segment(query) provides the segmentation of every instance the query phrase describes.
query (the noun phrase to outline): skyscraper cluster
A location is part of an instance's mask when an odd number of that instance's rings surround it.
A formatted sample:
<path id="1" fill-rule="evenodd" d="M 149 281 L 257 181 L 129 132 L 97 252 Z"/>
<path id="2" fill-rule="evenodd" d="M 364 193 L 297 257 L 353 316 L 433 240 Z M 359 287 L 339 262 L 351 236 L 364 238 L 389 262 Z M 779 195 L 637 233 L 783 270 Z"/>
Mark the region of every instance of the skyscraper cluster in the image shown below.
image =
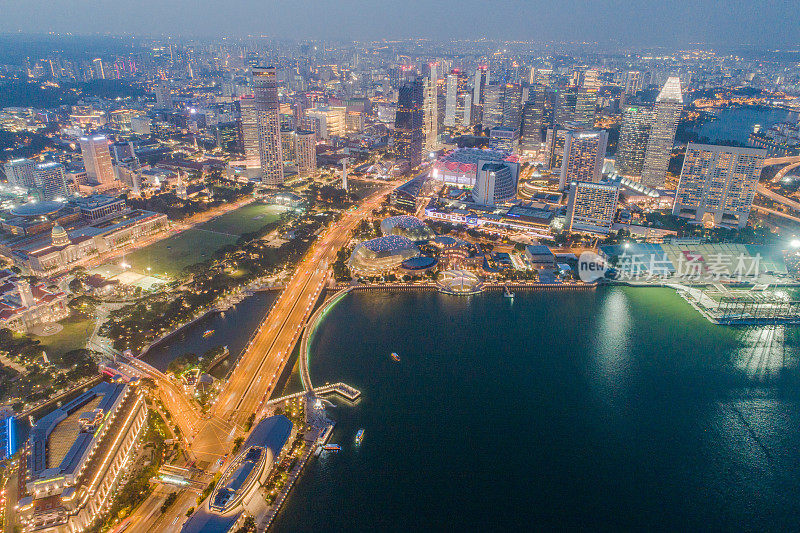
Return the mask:
<path id="1" fill-rule="evenodd" d="M 617 160 L 617 169 L 620 174 L 630 177 L 650 187 L 659 188 L 664 186 L 675 136 L 683 107 L 683 100 L 680 79 L 676 77 L 670 77 L 661 90 L 652 109 L 640 106 L 629 106 L 625 109 L 621 128 Z"/>

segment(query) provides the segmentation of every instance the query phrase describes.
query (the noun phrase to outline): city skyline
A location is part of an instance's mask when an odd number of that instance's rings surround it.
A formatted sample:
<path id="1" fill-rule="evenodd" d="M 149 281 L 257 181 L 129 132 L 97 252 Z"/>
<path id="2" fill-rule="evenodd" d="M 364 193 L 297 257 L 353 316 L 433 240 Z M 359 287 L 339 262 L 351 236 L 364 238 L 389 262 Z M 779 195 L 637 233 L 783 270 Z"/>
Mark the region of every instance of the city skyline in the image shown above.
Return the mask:
<path id="1" fill-rule="evenodd" d="M 763 48 L 794 46 L 800 36 L 800 27 L 793 22 L 794 9 L 790 4 L 774 5 L 768 10 L 742 0 L 727 3 L 724 11 L 713 1 L 672 3 L 667 10 L 663 3 L 650 1 L 633 6 L 618 0 L 598 6 L 587 6 L 573 1 L 552 5 L 543 1 L 525 2 L 502 2 L 488 10 L 478 1 L 429 3 L 415 0 L 398 5 L 387 2 L 365 2 L 361 0 L 340 0 L 327 6 L 305 1 L 282 4 L 239 0 L 229 3 L 175 1 L 169 2 L 144 1 L 133 4 L 115 4 L 102 0 L 88 2 L 104 13 L 104 17 L 86 17 L 67 0 L 12 2 L 1 2 L 0 34 L 35 33 L 134 35 L 148 36 L 165 35 L 198 37 L 263 35 L 276 38 L 357 39 L 363 40 L 420 38 L 435 39 L 481 38 L 589 43 L 593 42 L 651 46 L 689 45 L 756 46 Z M 372 13 L 370 18 L 354 17 L 353 13 Z"/>

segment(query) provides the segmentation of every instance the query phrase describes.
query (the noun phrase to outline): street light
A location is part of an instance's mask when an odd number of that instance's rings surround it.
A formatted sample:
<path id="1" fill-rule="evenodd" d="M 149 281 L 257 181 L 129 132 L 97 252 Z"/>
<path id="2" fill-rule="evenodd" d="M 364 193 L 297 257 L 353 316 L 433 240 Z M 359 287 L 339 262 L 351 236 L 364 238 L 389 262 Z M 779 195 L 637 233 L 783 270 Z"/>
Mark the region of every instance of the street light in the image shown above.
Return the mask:
<path id="1" fill-rule="evenodd" d="M 789 244 L 790 244 L 790 247 L 796 249 L 800 248 L 800 239 L 792 239 Z"/>

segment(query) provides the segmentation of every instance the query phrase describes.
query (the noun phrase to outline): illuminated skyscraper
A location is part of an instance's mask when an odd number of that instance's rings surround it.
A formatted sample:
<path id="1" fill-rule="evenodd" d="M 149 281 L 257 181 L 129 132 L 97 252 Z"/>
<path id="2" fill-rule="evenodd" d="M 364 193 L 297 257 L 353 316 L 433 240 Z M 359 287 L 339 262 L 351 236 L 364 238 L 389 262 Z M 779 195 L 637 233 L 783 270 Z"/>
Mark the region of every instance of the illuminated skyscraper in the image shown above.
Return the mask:
<path id="1" fill-rule="evenodd" d="M 79 141 L 84 164 L 86 171 L 88 182 L 95 184 L 107 184 L 113 182 L 115 179 L 111 156 L 107 138 L 101 135 L 99 136 L 85 137 L 81 137 Z"/>
<path id="2" fill-rule="evenodd" d="M 438 148 L 438 141 L 437 143 L 438 131 L 437 86 L 434 76 L 436 76 L 434 67 L 432 67 L 431 77 L 424 78 L 423 112 L 424 148 L 425 152 L 435 152 Z"/>
<path id="3" fill-rule="evenodd" d="M 259 143 L 257 119 L 255 105 L 255 98 L 251 95 L 242 96 L 238 101 L 239 113 L 240 113 L 239 124 L 241 143 L 244 153 L 244 161 L 247 168 L 256 168 L 260 167 Z"/>
<path id="4" fill-rule="evenodd" d="M 528 99 L 523 108 L 520 148 L 523 152 L 532 152 L 540 150 L 542 142 L 542 129 L 544 125 L 545 99 L 546 97 L 544 85 L 537 85 L 531 88 Z"/>
<path id="5" fill-rule="evenodd" d="M 502 125 L 503 113 L 503 86 L 498 84 L 487 84 L 484 88 L 484 97 L 482 123 L 483 129 L 490 129 L 494 127 Z"/>
<path id="6" fill-rule="evenodd" d="M 97 58 L 93 60 L 92 64 L 94 75 L 96 79 L 105 79 L 105 74 L 102 59 Z"/>
<path id="7" fill-rule="evenodd" d="M 678 123 L 683 109 L 683 101 L 680 80 L 676 77 L 670 77 L 657 97 L 653 113 L 653 121 L 645 154 L 641 180 L 644 185 L 656 188 L 664 186 L 667 171 Z"/>
<path id="8" fill-rule="evenodd" d="M 452 128 L 457 126 L 457 115 L 458 79 L 458 71 L 453 71 L 447 75 L 446 81 L 445 104 L 445 111 L 444 126 Z"/>
<path id="9" fill-rule="evenodd" d="M 476 69 L 473 86 L 472 105 L 473 109 L 472 114 L 472 119 L 473 123 L 482 123 L 483 106 L 485 97 L 485 88 L 489 81 L 489 73 L 488 66 L 484 65 L 481 65 Z"/>
<path id="10" fill-rule="evenodd" d="M 295 147 L 298 176 L 305 177 L 312 174 L 317 170 L 316 153 L 316 136 L 314 131 L 304 130 L 298 130 L 295 135 Z"/>
<path id="11" fill-rule="evenodd" d="M 624 93 L 626 95 L 635 95 L 641 88 L 641 83 L 642 79 L 641 72 L 637 71 L 628 71 L 625 78 Z"/>
<path id="12" fill-rule="evenodd" d="M 418 79 L 412 82 L 407 82 L 399 88 L 399 93 L 395 124 L 394 137 L 395 150 L 398 156 L 409 161 L 411 167 L 421 164 L 423 140 L 423 103 L 424 91 L 422 78 Z"/>
<path id="13" fill-rule="evenodd" d="M 615 217 L 619 192 L 619 186 L 615 185 L 587 182 L 575 181 L 570 184 L 570 190 L 568 199 L 566 225 L 567 230 L 573 232 L 585 232 L 599 234 L 606 234 L 610 232 Z"/>
<path id="14" fill-rule="evenodd" d="M 719 146 L 689 143 L 683 165 L 672 214 L 709 226 L 722 226 L 732 228 L 743 228 L 747 223 L 752 203 L 767 151 L 763 149 Z"/>
<path id="15" fill-rule="evenodd" d="M 565 136 L 564 145 L 564 156 L 562 164 L 559 186 L 563 191 L 572 181 L 591 182 L 596 183 L 600 181 L 607 143 L 607 132 L 603 130 L 595 131 L 568 131 Z"/>
<path id="16" fill-rule="evenodd" d="M 572 117 L 572 121 L 584 128 L 593 128 L 596 110 L 597 94 L 594 90 L 582 89 L 577 92 L 575 100 L 575 108 Z"/>
<path id="17" fill-rule="evenodd" d="M 523 93 L 521 84 L 517 84 L 507 83 L 503 88 L 503 98 L 502 125 L 508 127 L 513 128 L 518 132 L 521 126 L 522 104 L 522 97 Z"/>
<path id="18" fill-rule="evenodd" d="M 506 161 L 495 161 L 479 160 L 477 165 L 476 180 L 472 193 L 473 202 L 483 205 L 494 205 L 508 201 L 516 197 L 519 168 L 519 163 Z"/>
<path id="19" fill-rule="evenodd" d="M 36 186 L 40 193 L 43 200 L 52 200 L 66 197 L 70 192 L 65 170 L 62 164 L 55 162 L 48 162 L 36 165 Z"/>
<path id="20" fill-rule="evenodd" d="M 4 164 L 4 171 L 9 185 L 20 187 L 26 189 L 34 189 L 36 185 L 35 173 L 36 169 L 36 163 L 28 159 L 21 158 L 12 160 Z"/>
<path id="21" fill-rule="evenodd" d="M 629 106 L 624 109 L 616 158 L 616 169 L 621 175 L 637 179 L 641 177 L 645 154 L 652 122 L 653 110 L 642 106 Z"/>
<path id="22" fill-rule="evenodd" d="M 255 107 L 258 131 L 259 149 L 259 157 L 262 173 L 263 184 L 275 186 L 283 184 L 283 162 L 281 145 L 279 104 L 276 72 L 274 67 L 254 67 L 252 71 L 255 97 Z"/>
<path id="23" fill-rule="evenodd" d="M 564 89 L 559 89 L 556 96 L 556 107 L 554 113 L 554 121 L 556 125 L 564 125 L 568 122 L 572 121 L 574 116 L 577 96 L 577 90 L 574 88 L 568 88 Z"/>

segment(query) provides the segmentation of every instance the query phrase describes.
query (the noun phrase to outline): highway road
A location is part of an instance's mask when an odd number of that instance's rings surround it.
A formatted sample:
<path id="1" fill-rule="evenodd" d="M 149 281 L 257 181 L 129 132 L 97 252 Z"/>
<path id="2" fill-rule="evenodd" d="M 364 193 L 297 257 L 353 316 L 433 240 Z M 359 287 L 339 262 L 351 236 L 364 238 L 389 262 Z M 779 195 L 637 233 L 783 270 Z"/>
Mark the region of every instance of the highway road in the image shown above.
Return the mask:
<path id="1" fill-rule="evenodd" d="M 297 268 L 293 276 L 252 339 L 232 373 L 227 385 L 220 395 L 213 411 L 214 417 L 242 426 L 251 414 L 257 412 L 267 399 L 277 382 L 325 284 L 329 276 L 329 265 L 340 248 L 348 242 L 351 232 L 360 221 L 379 205 L 396 184 L 392 182 L 366 198 L 356 210 L 345 212 L 340 220 L 329 227 L 310 250 Z"/>

